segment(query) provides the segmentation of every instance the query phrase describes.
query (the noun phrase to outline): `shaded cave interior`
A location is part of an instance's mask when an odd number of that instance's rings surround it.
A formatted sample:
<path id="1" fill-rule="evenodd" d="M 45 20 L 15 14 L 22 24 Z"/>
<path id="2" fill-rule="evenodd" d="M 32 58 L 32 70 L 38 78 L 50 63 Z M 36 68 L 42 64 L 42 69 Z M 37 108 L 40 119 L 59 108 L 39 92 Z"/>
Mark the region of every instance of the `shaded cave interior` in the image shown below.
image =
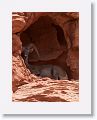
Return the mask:
<path id="1" fill-rule="evenodd" d="M 41 16 L 34 24 L 30 25 L 30 26 L 27 30 L 23 31 L 20 35 L 20 38 L 22 42 L 22 49 L 23 47 L 22 53 L 21 55 L 24 60 L 25 63 L 27 67 L 31 72 L 32 73 L 40 77 L 48 77 L 52 79 L 58 80 L 63 79 L 72 79 L 72 77 L 70 69 L 67 65 L 66 63 L 67 51 L 67 44 L 64 32 L 62 28 L 54 21 L 48 16 Z M 30 46 L 32 47 L 29 47 Z"/>

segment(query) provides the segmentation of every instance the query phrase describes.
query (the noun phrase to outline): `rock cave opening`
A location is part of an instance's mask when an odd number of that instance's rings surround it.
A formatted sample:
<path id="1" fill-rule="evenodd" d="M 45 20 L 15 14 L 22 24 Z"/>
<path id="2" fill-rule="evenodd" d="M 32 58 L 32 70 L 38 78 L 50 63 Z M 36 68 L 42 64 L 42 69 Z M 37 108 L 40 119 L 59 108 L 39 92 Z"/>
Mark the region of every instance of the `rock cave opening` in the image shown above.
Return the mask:
<path id="1" fill-rule="evenodd" d="M 28 29 L 24 31 L 20 34 L 20 38 L 22 42 L 22 53 L 21 55 L 24 60 L 25 63 L 27 67 L 31 72 L 32 73 L 40 77 L 48 77 L 52 79 L 59 80 L 66 80 L 70 78 L 70 71 L 68 72 L 66 63 L 67 49 L 67 44 L 63 29 L 57 24 L 53 20 L 53 19 L 48 16 L 41 16 L 34 24 L 30 25 Z"/>
<path id="2" fill-rule="evenodd" d="M 13 12 L 12 15 L 12 93 L 12 102 L 67 102 L 78 102 L 79 100 L 79 82 L 80 84 L 79 77 L 79 31 L 79 12 Z"/>

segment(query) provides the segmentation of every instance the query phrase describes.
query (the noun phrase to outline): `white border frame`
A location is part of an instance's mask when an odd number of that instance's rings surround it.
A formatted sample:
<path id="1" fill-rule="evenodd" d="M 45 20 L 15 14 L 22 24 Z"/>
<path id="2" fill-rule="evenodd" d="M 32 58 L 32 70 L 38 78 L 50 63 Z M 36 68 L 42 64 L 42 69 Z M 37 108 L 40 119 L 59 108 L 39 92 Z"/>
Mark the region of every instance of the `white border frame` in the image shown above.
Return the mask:
<path id="1" fill-rule="evenodd" d="M 53 1 L 47 0 L 43 0 L 39 1 L 39 0 L 32 1 L 30 0 L 28 3 L 28 0 L 3 0 L 1 1 L 0 2 L 0 9 L 1 13 L 0 18 L 0 28 L 1 26 L 0 33 L 0 42 L 1 40 L 0 47 L 0 53 L 1 57 L 0 62 L 1 69 L 0 70 L 1 81 L 0 88 L 0 111 L 4 114 L 91 114 L 91 4 L 90 0 L 51 0 Z M 12 102 L 12 74 L 12 20 L 12 12 L 15 12 L 13 11 L 40 12 L 62 12 L 60 11 L 67 12 L 79 12 L 79 63 L 79 79 L 80 77 L 79 84 L 79 102 Z"/>

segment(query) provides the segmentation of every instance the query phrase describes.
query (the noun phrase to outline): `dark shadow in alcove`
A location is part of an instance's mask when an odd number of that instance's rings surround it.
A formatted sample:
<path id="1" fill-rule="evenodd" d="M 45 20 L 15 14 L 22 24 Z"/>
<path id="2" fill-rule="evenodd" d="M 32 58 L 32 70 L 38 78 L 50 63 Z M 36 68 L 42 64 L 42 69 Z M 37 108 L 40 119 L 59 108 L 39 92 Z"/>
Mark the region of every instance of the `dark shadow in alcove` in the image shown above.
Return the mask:
<path id="1" fill-rule="evenodd" d="M 41 17 L 33 24 L 29 26 L 29 28 L 22 33 L 21 33 L 20 37 L 22 42 L 23 47 L 25 47 L 27 44 L 34 43 L 37 45 L 37 43 L 35 43 L 37 39 L 35 38 L 38 38 L 38 35 L 44 34 L 47 28 L 47 26 L 49 26 L 54 27 L 52 28 L 56 30 L 57 45 L 58 44 L 63 48 L 61 49 L 65 49 L 65 54 L 67 49 L 67 44 L 63 29 L 57 24 L 55 23 L 54 22 L 49 16 L 43 16 Z M 51 59 L 53 60 L 43 61 L 40 60 L 37 62 L 32 63 L 35 65 L 44 65 L 46 64 L 57 65 L 56 63 L 56 59 Z M 25 62 L 25 57 L 24 52 L 22 52 L 22 56 Z M 37 52 L 33 51 L 33 55 L 36 57 L 37 57 L 36 53 Z M 28 64 L 32 64 L 29 62 L 29 58 L 30 54 L 28 54 Z M 43 18 L 44 22 L 39 24 L 39 21 L 42 21 Z M 43 34 L 41 29 L 43 26 L 43 32 L 44 32 Z M 45 25 L 45 24 L 47 24 L 46 28 Z M 37 32 L 38 30 L 38 34 L 37 36 Z M 51 43 L 52 47 L 55 47 L 52 45 Z M 45 41 L 40 41 L 43 42 Z M 29 68 L 28 65 L 27 67 Z M 40 34 L 39 32 L 40 30 Z M 48 34 L 47 32 L 46 34 Z M 56 44 L 55 45 L 56 47 Z M 45 49 L 44 50 L 45 52 Z M 67 69 L 66 70 L 67 72 Z"/>
<path id="2" fill-rule="evenodd" d="M 67 44 L 66 40 L 63 29 L 58 25 L 52 23 L 52 26 L 55 27 L 55 28 L 57 32 L 57 37 L 59 44 L 65 48 L 66 46 L 67 48 Z"/>

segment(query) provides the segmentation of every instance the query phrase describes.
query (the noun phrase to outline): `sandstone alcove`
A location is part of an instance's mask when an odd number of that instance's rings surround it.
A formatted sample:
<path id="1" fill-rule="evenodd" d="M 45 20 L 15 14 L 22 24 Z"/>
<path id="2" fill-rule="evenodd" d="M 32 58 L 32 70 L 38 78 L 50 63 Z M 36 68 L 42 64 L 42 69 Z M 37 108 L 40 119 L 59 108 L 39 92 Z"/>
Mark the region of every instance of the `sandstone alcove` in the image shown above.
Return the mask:
<path id="1" fill-rule="evenodd" d="M 21 39 L 23 48 L 25 48 L 31 44 L 33 44 L 35 48 L 32 53 L 28 53 L 28 58 L 27 63 L 29 64 L 26 64 L 28 68 L 33 73 L 39 76 L 43 76 L 48 77 L 55 79 L 68 79 L 68 76 L 66 70 L 67 70 L 66 65 L 65 58 L 66 60 L 67 49 L 67 45 L 66 40 L 63 29 L 50 17 L 48 16 L 42 16 L 33 24 L 28 27 L 28 29 L 21 33 L 20 38 Z M 22 52 L 22 56 L 24 59 L 25 62 L 24 53 L 25 55 L 25 51 Z M 43 72 L 44 70 L 44 74 Z"/>
<path id="2" fill-rule="evenodd" d="M 65 102 L 69 101 L 70 102 L 79 101 L 79 13 L 77 12 L 13 12 L 12 15 L 12 90 L 13 92 L 12 97 L 12 101 L 18 102 L 22 101 L 23 102 Z"/>

